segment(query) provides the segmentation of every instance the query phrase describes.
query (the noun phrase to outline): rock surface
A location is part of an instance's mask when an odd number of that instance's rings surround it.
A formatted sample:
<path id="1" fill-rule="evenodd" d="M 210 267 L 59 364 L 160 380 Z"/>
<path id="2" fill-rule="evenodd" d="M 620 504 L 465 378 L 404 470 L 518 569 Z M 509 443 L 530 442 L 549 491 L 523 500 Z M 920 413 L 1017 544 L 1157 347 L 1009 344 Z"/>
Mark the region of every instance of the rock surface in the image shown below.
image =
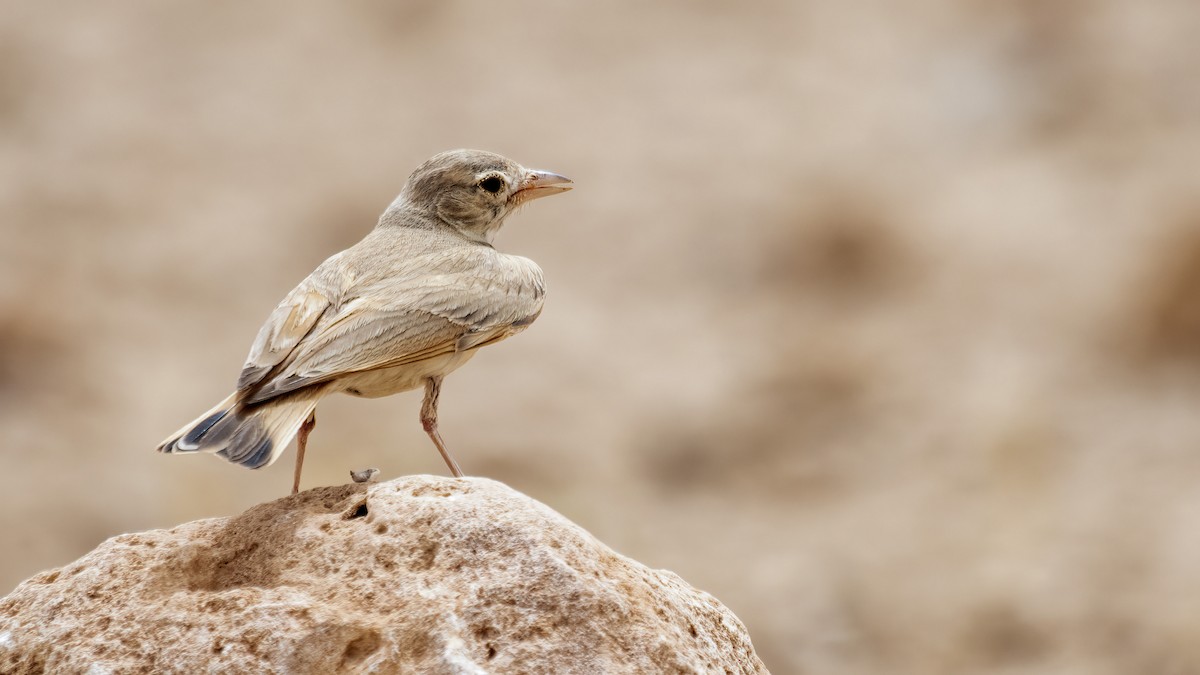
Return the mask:
<path id="1" fill-rule="evenodd" d="M 553 673 L 765 672 L 739 619 L 712 597 L 693 588 L 671 572 L 652 570 L 616 553 L 551 509 L 497 482 L 475 478 L 459 480 L 417 475 L 384 483 L 319 488 L 252 508 L 240 516 L 196 521 L 178 527 L 115 537 L 74 563 L 27 580 L 0 602 L 0 673 L 316 673 L 371 672 L 469 673 L 508 672 Z"/>

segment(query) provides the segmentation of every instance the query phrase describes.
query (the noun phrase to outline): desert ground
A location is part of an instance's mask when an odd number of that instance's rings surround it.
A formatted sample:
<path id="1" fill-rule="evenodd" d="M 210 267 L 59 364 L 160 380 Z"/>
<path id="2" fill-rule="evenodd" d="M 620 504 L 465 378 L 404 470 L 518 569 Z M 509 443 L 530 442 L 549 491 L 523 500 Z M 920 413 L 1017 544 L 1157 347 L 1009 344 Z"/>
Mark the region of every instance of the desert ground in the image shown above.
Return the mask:
<path id="1" fill-rule="evenodd" d="M 157 456 L 155 444 L 230 393 L 253 336 L 279 299 L 324 258 L 363 237 L 418 163 L 440 150 L 474 146 L 574 178 L 574 192 L 535 203 L 510 219 L 496 246 L 537 260 L 548 278 L 547 307 L 528 332 L 484 352 L 445 381 L 441 430 L 467 472 L 501 480 L 567 515 L 617 550 L 711 592 L 743 619 L 765 664 L 776 673 L 1200 673 L 1200 298 L 1200 4 L 1185 1 L 993 2 L 537 3 L 482 3 L 8 3 L 0 34 L 0 594 L 38 571 L 70 562 L 112 535 L 238 512 L 289 492 L 293 453 L 255 473 L 212 458 Z M 385 477 L 446 470 L 418 423 L 419 392 L 374 401 L 338 397 L 322 404 L 306 460 L 305 487 L 343 483 L 349 470 L 377 466 Z"/>

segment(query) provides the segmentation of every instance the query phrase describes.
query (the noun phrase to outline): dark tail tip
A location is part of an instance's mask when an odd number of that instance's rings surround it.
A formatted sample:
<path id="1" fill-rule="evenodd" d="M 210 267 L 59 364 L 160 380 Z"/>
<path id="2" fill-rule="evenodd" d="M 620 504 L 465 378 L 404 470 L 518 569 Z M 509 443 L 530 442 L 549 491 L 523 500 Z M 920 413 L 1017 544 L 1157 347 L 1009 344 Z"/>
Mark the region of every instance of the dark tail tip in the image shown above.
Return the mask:
<path id="1" fill-rule="evenodd" d="M 271 460 L 273 443 L 270 437 L 265 435 L 262 439 L 252 445 L 244 444 L 232 444 L 228 447 L 217 452 L 216 454 L 230 461 L 252 469 L 257 469 L 263 467 Z M 230 454 L 230 450 L 236 451 Z"/>
<path id="2" fill-rule="evenodd" d="M 212 414 L 197 423 L 182 436 L 165 443 L 157 449 L 160 453 L 183 453 L 196 452 L 202 450 L 205 437 L 218 423 L 228 415 L 230 408 Z"/>
<path id="3" fill-rule="evenodd" d="M 191 429 L 188 433 L 184 435 L 180 442 L 185 446 L 196 446 L 209 431 L 222 419 L 228 414 L 229 410 L 224 410 L 213 414 L 203 420 Z"/>

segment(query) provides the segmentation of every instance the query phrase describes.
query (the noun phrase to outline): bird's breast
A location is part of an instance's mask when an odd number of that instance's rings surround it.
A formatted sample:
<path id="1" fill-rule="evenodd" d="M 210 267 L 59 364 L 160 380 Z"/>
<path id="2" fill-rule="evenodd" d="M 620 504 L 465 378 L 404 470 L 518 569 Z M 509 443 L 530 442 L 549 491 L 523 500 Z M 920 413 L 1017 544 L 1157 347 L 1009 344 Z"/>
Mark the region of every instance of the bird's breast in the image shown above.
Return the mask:
<path id="1" fill-rule="evenodd" d="M 411 390 L 422 386 L 428 377 L 443 376 L 455 370 L 471 358 L 477 350 L 469 350 L 436 357 L 415 363 L 351 374 L 338 379 L 338 390 L 351 395 L 369 398 L 377 398 Z"/>

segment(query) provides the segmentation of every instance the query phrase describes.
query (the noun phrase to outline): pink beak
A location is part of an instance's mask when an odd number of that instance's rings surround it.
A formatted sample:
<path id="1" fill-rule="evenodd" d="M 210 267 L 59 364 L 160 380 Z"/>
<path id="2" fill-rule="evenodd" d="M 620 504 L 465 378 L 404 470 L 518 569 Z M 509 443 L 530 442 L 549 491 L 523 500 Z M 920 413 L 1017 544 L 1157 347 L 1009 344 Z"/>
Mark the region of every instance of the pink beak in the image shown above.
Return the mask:
<path id="1" fill-rule="evenodd" d="M 572 188 L 568 184 L 573 182 L 567 177 L 547 171 L 529 170 L 526 174 L 514 196 L 519 202 L 525 202 L 535 199 L 568 191 Z"/>

